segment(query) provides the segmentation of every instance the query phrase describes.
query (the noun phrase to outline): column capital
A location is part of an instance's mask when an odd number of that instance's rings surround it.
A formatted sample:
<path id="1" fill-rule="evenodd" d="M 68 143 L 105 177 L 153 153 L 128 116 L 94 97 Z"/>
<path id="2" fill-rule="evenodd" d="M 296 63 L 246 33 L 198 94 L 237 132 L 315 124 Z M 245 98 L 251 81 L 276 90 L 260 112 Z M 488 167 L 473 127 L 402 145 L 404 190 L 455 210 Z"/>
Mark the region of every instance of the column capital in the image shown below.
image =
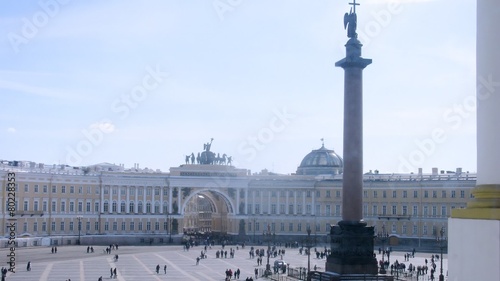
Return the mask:
<path id="1" fill-rule="evenodd" d="M 352 38 L 345 44 L 346 50 L 346 57 L 343 59 L 335 63 L 335 67 L 350 68 L 359 68 L 363 69 L 367 66 L 372 63 L 372 59 L 366 59 L 361 57 L 361 53 L 362 45 L 357 38 Z"/>
<path id="2" fill-rule="evenodd" d="M 451 218 L 477 219 L 496 220 L 500 220 L 500 184 L 486 184 L 477 186 L 471 191 L 475 198 L 467 203 L 467 208 L 463 209 L 456 209 L 452 210 Z"/>

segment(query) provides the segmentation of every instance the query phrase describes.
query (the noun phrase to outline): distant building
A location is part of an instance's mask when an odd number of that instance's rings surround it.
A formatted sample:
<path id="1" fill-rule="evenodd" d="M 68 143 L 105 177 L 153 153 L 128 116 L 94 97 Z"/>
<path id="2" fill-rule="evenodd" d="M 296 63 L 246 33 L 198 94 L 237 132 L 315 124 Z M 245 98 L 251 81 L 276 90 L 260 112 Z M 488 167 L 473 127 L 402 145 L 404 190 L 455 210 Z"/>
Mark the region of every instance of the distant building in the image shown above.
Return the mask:
<path id="1" fill-rule="evenodd" d="M 189 164 L 171 168 L 169 174 L 147 169 L 140 169 L 138 163 L 131 169 L 126 169 L 122 166 L 106 163 L 85 167 L 77 167 L 42 165 L 11 165 L 12 161 L 1 161 L 0 166 L 2 225 L 1 236 L 9 237 L 6 226 L 9 218 L 7 185 L 8 173 L 15 173 L 17 237 L 27 237 L 27 245 L 39 245 L 43 239 L 49 238 L 52 244 L 76 244 L 80 232 L 83 242 L 88 241 L 95 243 L 107 235 L 125 235 L 130 242 L 143 241 L 166 242 L 167 235 L 179 239 L 178 232 L 221 233 L 248 240 L 262 240 L 262 232 L 269 230 L 283 241 L 299 241 L 309 227 L 319 241 L 326 242 L 331 225 L 341 220 L 342 188 L 342 158 L 323 146 L 304 157 L 294 175 L 279 175 L 268 173 L 252 174 L 247 170 L 225 165 Z M 476 183 L 476 175 L 463 172 L 459 169 L 452 172 L 438 172 L 436 168 L 430 173 L 402 174 L 381 174 L 376 171 L 364 174 L 363 215 L 368 225 L 376 226 L 376 233 L 384 230 L 391 235 L 391 243 L 409 245 L 413 247 L 431 245 L 440 229 L 447 226 L 447 220 L 453 208 L 464 208 Z"/>

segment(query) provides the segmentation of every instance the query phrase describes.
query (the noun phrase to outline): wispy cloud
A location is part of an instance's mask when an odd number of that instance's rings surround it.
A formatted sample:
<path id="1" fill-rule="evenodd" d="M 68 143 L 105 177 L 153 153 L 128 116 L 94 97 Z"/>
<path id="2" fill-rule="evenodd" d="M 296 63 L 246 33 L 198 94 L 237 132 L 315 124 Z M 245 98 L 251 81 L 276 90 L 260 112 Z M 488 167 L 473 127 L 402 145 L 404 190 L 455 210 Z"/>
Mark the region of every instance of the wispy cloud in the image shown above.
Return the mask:
<path id="1" fill-rule="evenodd" d="M 35 86 L 17 82 L 5 80 L 0 80 L 0 89 L 9 90 L 9 91 L 18 92 L 25 94 L 44 97 L 63 99 L 68 99 L 75 100 L 83 98 L 78 94 L 71 94 L 64 90 L 60 89 L 55 89 L 47 88 L 39 86 Z"/>

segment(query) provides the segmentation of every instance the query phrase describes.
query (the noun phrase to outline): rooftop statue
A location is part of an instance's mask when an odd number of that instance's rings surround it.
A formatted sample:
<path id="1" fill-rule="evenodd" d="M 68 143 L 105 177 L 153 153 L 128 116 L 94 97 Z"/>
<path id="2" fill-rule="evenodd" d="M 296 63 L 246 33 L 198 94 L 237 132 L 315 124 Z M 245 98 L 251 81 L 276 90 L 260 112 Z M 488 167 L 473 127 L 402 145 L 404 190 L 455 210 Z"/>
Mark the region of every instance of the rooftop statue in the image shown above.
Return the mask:
<path id="1" fill-rule="evenodd" d="M 351 10 L 350 13 L 345 13 L 344 18 L 344 28 L 348 29 L 347 30 L 347 37 L 350 38 L 357 38 L 356 27 L 357 29 L 357 17 L 356 13 L 353 13 L 351 8 Z"/>
<path id="2" fill-rule="evenodd" d="M 208 143 L 204 144 L 204 151 L 210 151 L 211 145 L 213 141 L 213 139 L 212 137 L 210 143 Z"/>
<path id="3" fill-rule="evenodd" d="M 357 27 L 357 23 L 356 6 L 361 4 L 355 2 L 357 1 L 355 0 L 352 2 L 354 3 L 348 3 L 353 6 L 350 11 L 349 13 L 345 13 L 344 18 L 344 28 L 347 29 L 347 37 L 350 38 L 357 38 L 357 34 L 356 31 Z"/>

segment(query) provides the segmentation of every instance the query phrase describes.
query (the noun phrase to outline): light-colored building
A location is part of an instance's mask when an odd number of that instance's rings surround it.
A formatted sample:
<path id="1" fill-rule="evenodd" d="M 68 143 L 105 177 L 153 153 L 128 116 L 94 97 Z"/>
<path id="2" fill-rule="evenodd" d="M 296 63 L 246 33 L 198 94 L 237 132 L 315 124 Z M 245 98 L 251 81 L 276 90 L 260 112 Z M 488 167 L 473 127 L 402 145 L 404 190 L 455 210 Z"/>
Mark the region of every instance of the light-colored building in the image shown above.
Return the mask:
<path id="1" fill-rule="evenodd" d="M 138 163 L 131 169 L 126 169 L 122 166 L 105 163 L 83 168 L 41 165 L 28 162 L 3 161 L 0 170 L 3 237 L 9 237 L 8 225 L 15 220 L 17 237 L 31 238 L 22 243 L 27 245 L 52 244 L 76 244 L 80 235 L 83 243 L 96 243 L 110 236 L 122 235 L 125 243 L 148 242 L 161 243 L 172 237 L 179 239 L 178 233 L 188 232 L 221 233 L 247 240 L 261 240 L 263 232 L 269 230 L 283 241 L 296 241 L 309 227 L 318 240 L 326 242 L 331 225 L 341 220 L 342 200 L 342 159 L 333 151 L 322 147 L 305 156 L 296 173 L 289 175 L 277 175 L 264 171 L 256 174 L 227 165 L 188 164 L 171 168 L 169 173 L 140 169 Z M 432 245 L 439 229 L 447 227 L 447 221 L 452 209 L 465 207 L 477 180 L 475 174 L 464 173 L 460 169 L 445 172 L 434 169 L 431 173 L 424 173 L 420 170 L 413 174 L 382 174 L 371 171 L 364 176 L 363 213 L 365 221 L 370 225 L 376 226 L 376 232 L 385 232 L 391 235 L 391 243 L 415 247 Z M 9 192 L 11 186 L 15 186 L 15 193 Z M 15 201 L 15 213 L 11 207 Z"/>

